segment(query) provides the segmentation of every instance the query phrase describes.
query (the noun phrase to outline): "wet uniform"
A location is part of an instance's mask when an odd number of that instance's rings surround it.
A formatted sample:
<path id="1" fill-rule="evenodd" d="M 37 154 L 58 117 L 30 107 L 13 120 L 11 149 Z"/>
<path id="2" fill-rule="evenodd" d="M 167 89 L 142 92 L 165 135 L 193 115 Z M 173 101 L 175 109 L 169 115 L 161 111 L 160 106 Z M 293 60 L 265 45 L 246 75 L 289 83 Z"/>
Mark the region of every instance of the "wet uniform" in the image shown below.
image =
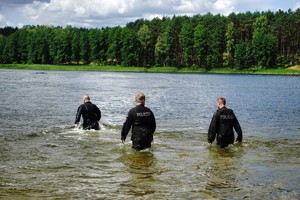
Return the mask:
<path id="1" fill-rule="evenodd" d="M 242 134 L 242 130 L 238 121 L 235 115 L 234 114 L 233 110 L 224 107 L 219 109 L 214 113 L 214 114 L 208 130 L 208 142 L 211 143 L 213 142 L 216 136 L 217 136 L 217 144 L 222 148 L 226 147 L 230 144 L 234 144 L 234 134 L 233 127 L 237 133 L 237 141 L 241 142 L 242 140 L 243 135 Z"/>
<path id="2" fill-rule="evenodd" d="M 156 123 L 154 115 L 151 110 L 143 105 L 137 105 L 137 106 L 131 109 L 128 113 L 128 115 L 126 121 L 124 122 L 121 134 L 121 140 L 125 140 L 128 133 L 131 127 L 132 127 L 132 133 L 131 137 L 133 148 L 137 150 L 141 150 L 152 147 L 151 146 L 151 142 L 153 141 L 153 134 L 156 128 Z"/>
<path id="3" fill-rule="evenodd" d="M 79 123 L 82 114 L 83 120 L 83 128 L 84 130 L 88 130 L 93 129 L 98 130 L 100 129 L 98 121 L 101 119 L 101 112 L 99 108 L 95 105 L 90 102 L 86 102 L 78 107 L 77 113 L 76 115 L 75 124 Z"/>

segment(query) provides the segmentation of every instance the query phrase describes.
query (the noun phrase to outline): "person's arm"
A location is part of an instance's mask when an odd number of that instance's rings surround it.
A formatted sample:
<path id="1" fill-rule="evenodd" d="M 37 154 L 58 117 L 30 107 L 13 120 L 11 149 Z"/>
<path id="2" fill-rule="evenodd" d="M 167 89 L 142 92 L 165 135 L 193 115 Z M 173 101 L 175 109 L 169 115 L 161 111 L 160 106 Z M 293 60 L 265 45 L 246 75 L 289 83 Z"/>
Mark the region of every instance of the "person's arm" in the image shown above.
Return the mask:
<path id="1" fill-rule="evenodd" d="M 125 142 L 127 136 L 132 124 L 133 118 L 133 114 L 131 109 L 128 113 L 126 120 L 123 124 L 122 130 L 121 133 L 121 142 L 124 143 L 124 140 Z"/>
<path id="2" fill-rule="evenodd" d="M 152 111 L 151 110 L 152 118 L 152 126 L 153 134 L 155 132 L 156 128 L 156 120 L 154 115 Z"/>
<path id="3" fill-rule="evenodd" d="M 208 144 L 210 147 L 211 143 L 215 140 L 216 135 L 218 131 L 218 113 L 217 110 L 214 114 L 209 127 L 208 132 Z"/>
<path id="4" fill-rule="evenodd" d="M 237 137 L 236 141 L 238 142 L 242 142 L 243 138 L 242 130 L 240 125 L 235 115 L 233 113 L 234 117 L 234 128 L 238 136 Z"/>
<path id="5" fill-rule="evenodd" d="M 151 110 L 152 117 L 152 121 L 151 119 L 152 123 L 151 128 L 152 128 L 152 132 L 151 137 L 152 135 L 151 139 L 151 142 L 153 142 L 153 135 L 156 129 L 156 120 L 154 115 L 152 111 Z"/>
<path id="6" fill-rule="evenodd" d="M 97 113 L 97 121 L 100 121 L 101 117 L 101 110 L 97 107 L 96 111 Z"/>
<path id="7" fill-rule="evenodd" d="M 82 105 L 78 107 L 75 119 L 75 124 L 77 124 L 81 121 L 80 120 L 82 113 L 83 106 Z"/>

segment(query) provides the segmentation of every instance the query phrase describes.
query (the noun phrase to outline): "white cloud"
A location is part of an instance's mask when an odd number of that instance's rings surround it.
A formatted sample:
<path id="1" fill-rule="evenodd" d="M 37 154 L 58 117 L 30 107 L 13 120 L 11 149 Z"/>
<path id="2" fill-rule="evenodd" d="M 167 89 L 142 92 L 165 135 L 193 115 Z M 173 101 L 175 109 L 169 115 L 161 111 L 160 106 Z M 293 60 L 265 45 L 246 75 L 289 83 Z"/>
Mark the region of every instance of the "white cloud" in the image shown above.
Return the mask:
<path id="1" fill-rule="evenodd" d="M 190 11 L 195 9 L 195 8 L 192 1 L 184 0 L 182 0 L 178 6 L 176 7 L 175 5 L 174 10 L 182 11 L 180 12 L 185 11 Z"/>
<path id="2" fill-rule="evenodd" d="M 40 9 L 40 4 L 42 4 L 38 2 L 34 2 L 34 3 L 29 5 L 29 4 L 24 6 L 24 7 L 25 8 L 20 11 L 23 12 L 30 18 L 33 19 L 37 19 L 39 17 L 38 14 L 38 9 Z"/>
<path id="3" fill-rule="evenodd" d="M 299 8 L 300 8 L 300 1 L 298 2 L 296 2 L 294 7 L 293 10 L 295 10 Z"/>
<path id="4" fill-rule="evenodd" d="M 174 8 L 175 11 L 178 11 L 183 14 L 188 13 L 201 13 L 206 12 L 211 9 L 213 5 L 212 1 L 207 0 L 209 1 L 190 0 L 181 0 Z"/>
<path id="5" fill-rule="evenodd" d="M 112 16 L 121 16 L 127 13 L 133 9 L 133 3 L 136 1 L 132 0 L 127 1 L 125 0 L 115 0 L 111 1 L 103 0 L 63 0 L 65 1 L 57 0 L 51 0 L 49 3 L 45 2 L 41 2 L 35 1 L 31 4 L 28 4 L 21 8 L 22 14 L 31 19 L 37 23 L 39 21 L 48 24 L 56 24 L 67 25 L 62 23 L 69 21 L 73 21 L 74 25 L 89 18 L 97 18 L 101 19 Z"/>
<path id="6" fill-rule="evenodd" d="M 223 14 L 227 15 L 229 14 L 235 10 L 235 6 L 237 3 L 237 1 L 235 0 L 217 0 L 214 4 L 214 6 L 215 12 L 219 13 L 223 13 Z"/>
<path id="7" fill-rule="evenodd" d="M 9 25 L 8 24 L 4 16 L 0 14 L 0 27 L 4 27 Z"/>
<path id="8" fill-rule="evenodd" d="M 122 26 L 129 22 L 142 18 L 147 19 L 152 19 L 156 17 L 179 15 L 189 15 L 204 14 L 208 12 L 215 14 L 221 14 L 226 15 L 232 12 L 239 12 L 263 10 L 270 9 L 270 5 L 272 5 L 271 9 L 276 10 L 287 3 L 279 4 L 277 0 L 267 0 L 262 2 L 261 0 L 109 0 L 23 0 L 0 0 L 1 13 L 0 26 L 6 23 L 15 26 L 22 24 L 35 25 L 40 24 L 59 26 L 64 26 L 68 25 L 90 27 Z M 291 0 L 289 7 L 293 8 L 294 6 L 299 7 L 299 0 Z"/>

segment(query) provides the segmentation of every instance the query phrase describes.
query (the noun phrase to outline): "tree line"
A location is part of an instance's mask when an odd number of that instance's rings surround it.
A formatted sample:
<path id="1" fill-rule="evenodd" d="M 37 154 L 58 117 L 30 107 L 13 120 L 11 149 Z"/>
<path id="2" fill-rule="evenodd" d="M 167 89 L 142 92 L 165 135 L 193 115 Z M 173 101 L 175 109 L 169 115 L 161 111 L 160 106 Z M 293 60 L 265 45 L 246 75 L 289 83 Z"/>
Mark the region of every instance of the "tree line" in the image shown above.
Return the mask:
<path id="1" fill-rule="evenodd" d="M 204 15 L 166 17 L 149 20 L 141 19 L 128 23 L 125 27 L 79 28 L 70 26 L 62 27 L 47 26 L 41 25 L 36 26 L 26 25 L 21 28 L 5 27 L 0 29 L 0 63 L 7 64 L 11 63 L 30 64 L 87 64 L 155 67 L 166 66 L 197 68 L 212 69 L 210 68 L 226 67 L 244 69 L 256 67 L 261 68 L 274 68 L 299 64 L 300 60 L 300 9 L 296 10 L 258 12 L 235 13 L 225 16 L 208 13 Z"/>

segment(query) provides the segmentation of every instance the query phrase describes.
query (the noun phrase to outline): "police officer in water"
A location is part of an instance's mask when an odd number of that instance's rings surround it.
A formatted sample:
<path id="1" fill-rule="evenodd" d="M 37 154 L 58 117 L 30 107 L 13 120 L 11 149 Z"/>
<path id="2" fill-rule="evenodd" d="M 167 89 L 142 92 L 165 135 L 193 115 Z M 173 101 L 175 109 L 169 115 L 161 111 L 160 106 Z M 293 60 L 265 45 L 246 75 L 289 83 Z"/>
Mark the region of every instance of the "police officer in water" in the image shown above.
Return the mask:
<path id="1" fill-rule="evenodd" d="M 84 95 L 83 98 L 83 104 L 82 104 L 78 107 L 76 116 L 75 120 L 75 124 L 78 125 L 80 121 L 81 115 L 83 118 L 83 129 L 86 130 L 95 129 L 93 130 L 98 130 L 100 129 L 99 122 L 101 118 L 101 112 L 100 110 L 95 104 L 91 103 L 90 98 L 88 95 Z"/>
<path id="2" fill-rule="evenodd" d="M 131 137 L 132 143 L 132 147 L 137 150 L 141 150 L 152 147 L 151 146 L 151 142 L 153 141 L 153 134 L 156 128 L 156 123 L 155 118 L 153 113 L 150 109 L 145 106 L 145 95 L 142 93 L 138 93 L 135 98 L 136 104 L 136 106 L 129 111 L 126 120 L 123 125 L 121 133 L 121 140 L 123 144 L 129 131 L 132 127 L 132 133 Z"/>
<path id="3" fill-rule="evenodd" d="M 230 144 L 234 144 L 234 133 L 233 129 L 237 132 L 237 137 L 236 141 L 238 142 L 242 142 L 243 137 L 242 130 L 238 121 L 233 111 L 233 110 L 226 108 L 226 99 L 223 97 L 221 97 L 217 99 L 217 104 L 218 109 L 214 114 L 209 127 L 208 134 L 208 145 L 211 146 L 211 144 L 215 139 L 216 138 L 217 143 L 221 148 L 225 148 L 226 147 Z"/>

